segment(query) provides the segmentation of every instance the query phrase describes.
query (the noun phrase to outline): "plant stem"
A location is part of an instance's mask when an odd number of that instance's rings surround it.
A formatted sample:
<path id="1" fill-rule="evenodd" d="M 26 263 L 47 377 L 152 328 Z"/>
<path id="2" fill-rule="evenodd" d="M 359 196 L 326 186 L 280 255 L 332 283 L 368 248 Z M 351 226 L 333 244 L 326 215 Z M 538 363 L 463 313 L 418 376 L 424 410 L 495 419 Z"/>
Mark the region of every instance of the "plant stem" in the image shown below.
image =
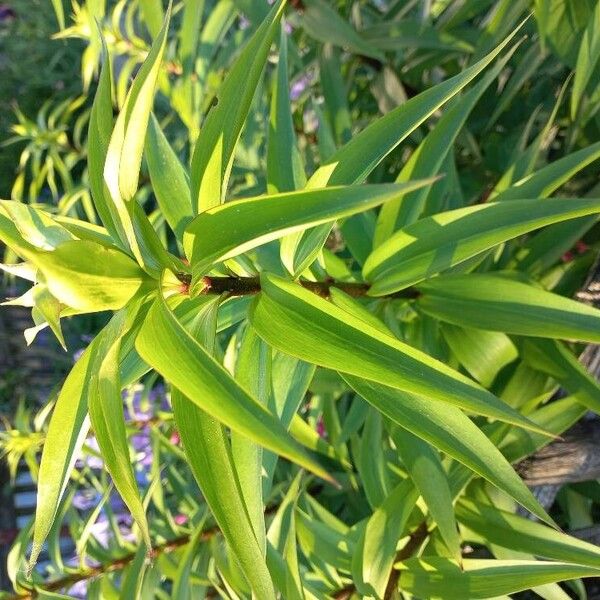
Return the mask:
<path id="1" fill-rule="evenodd" d="M 236 296 L 256 294 L 261 291 L 260 279 L 256 277 L 204 277 L 203 281 L 205 285 L 202 294 L 222 294 L 226 293 Z M 367 283 L 353 283 L 331 280 L 314 282 L 301 279 L 298 283 L 303 287 L 322 297 L 329 297 L 331 288 L 336 288 L 353 297 L 367 296 L 370 287 Z M 413 288 L 408 288 L 385 296 L 387 298 L 404 298 L 413 299 L 419 297 L 419 292 Z"/>
<path id="2" fill-rule="evenodd" d="M 55 592 L 68 588 L 81 581 L 88 580 L 112 572 L 123 570 L 135 559 L 137 552 L 131 552 L 113 561 L 70 574 L 40 586 L 44 591 Z M 410 538 L 406 545 L 399 551 L 396 557 L 396 561 L 405 560 L 415 553 L 429 534 L 426 523 L 424 520 L 415 531 L 410 534 Z M 153 560 L 162 554 L 169 553 L 189 543 L 192 535 L 186 534 L 155 546 L 149 551 L 149 555 Z M 25 593 L 18 593 L 4 597 L 4 600 L 34 600 L 39 595 L 35 589 Z M 331 596 L 337 600 L 348 600 L 356 590 L 355 585 L 348 585 Z M 391 575 L 386 589 L 385 600 L 389 600 L 393 591 L 397 584 L 399 573 L 394 570 Z M 201 534 L 201 541 L 208 541 L 221 532 L 218 526 L 212 526 Z M 265 513 L 269 514 L 275 512 L 278 508 L 278 504 L 267 508 Z M 209 590 L 208 597 L 214 597 Z"/>

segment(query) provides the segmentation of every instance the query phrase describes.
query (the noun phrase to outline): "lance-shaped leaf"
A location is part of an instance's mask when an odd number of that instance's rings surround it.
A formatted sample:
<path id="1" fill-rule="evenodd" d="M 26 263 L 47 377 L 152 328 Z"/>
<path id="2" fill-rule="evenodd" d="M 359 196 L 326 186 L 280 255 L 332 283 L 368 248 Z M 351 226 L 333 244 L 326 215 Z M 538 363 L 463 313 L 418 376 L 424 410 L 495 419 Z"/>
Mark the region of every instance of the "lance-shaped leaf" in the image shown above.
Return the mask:
<path id="1" fill-rule="evenodd" d="M 58 396 L 47 432 L 39 470 L 35 525 L 30 563 L 33 566 L 37 560 L 43 544 L 51 529 L 62 497 L 74 465 L 89 430 L 89 420 L 87 416 L 88 400 L 91 382 L 99 355 L 99 347 L 104 343 L 103 338 L 109 334 L 112 328 L 110 324 L 101 331 L 86 349 L 69 373 Z M 123 348 L 131 348 L 131 335 L 129 331 L 123 341 Z M 134 332 L 139 324 L 137 320 L 131 327 Z M 145 313 L 140 309 L 137 314 L 136 320 Z"/>
<path id="2" fill-rule="evenodd" d="M 282 351 L 312 363 L 394 387 L 399 390 L 419 394 L 490 417 L 528 428 L 538 429 L 521 415 L 506 405 L 492 394 L 464 376 L 424 353 L 371 326 L 362 320 L 296 284 L 263 272 L 261 279 L 262 291 L 251 308 L 249 318 L 254 328 L 268 343 Z"/>
<path id="3" fill-rule="evenodd" d="M 443 336 L 455 356 L 469 373 L 486 388 L 490 386 L 501 369 L 518 357 L 518 350 L 508 336 L 502 333 L 464 327 L 458 327 L 446 324 L 442 328 Z"/>
<path id="4" fill-rule="evenodd" d="M 277 70 L 274 76 L 272 89 L 267 152 L 267 189 L 269 194 L 292 191 L 304 187 L 306 180 L 301 156 L 297 146 L 297 142 L 291 113 L 288 70 L 288 36 L 282 23 L 281 30 Z"/>
<path id="5" fill-rule="evenodd" d="M 365 264 L 363 271 L 365 278 L 374 283 L 368 294 L 378 296 L 395 292 L 432 276 L 505 241 L 546 225 L 578 217 L 600 213 L 600 200 L 575 199 L 549 199 L 545 200 L 524 200 L 508 203 L 492 203 L 468 207 L 442 213 L 423 219 L 400 230 L 372 252 Z"/>
<path id="6" fill-rule="evenodd" d="M 63 303 L 73 308 L 90 312 L 121 308 L 144 286 L 152 285 L 150 280 L 134 261 L 120 250 L 105 247 L 90 241 L 72 241 L 61 244 L 56 250 L 49 252 L 37 252 L 32 259 L 45 275 L 50 293 Z"/>
<path id="7" fill-rule="evenodd" d="M 369 42 L 364 39 L 361 35 L 324 0 L 306 0 L 301 19 L 301 23 L 306 32 L 317 40 L 326 43 L 331 43 L 346 48 L 357 54 L 371 57 L 377 60 L 384 60 L 384 55 Z"/>
<path id="8" fill-rule="evenodd" d="M 396 556 L 398 543 L 403 535 L 406 524 L 418 498 L 418 493 L 410 479 L 406 479 L 391 492 L 369 518 L 364 527 L 356 547 L 352 563 L 353 576 L 359 591 L 366 597 L 383 598 Z"/>
<path id="9" fill-rule="evenodd" d="M 171 10 L 168 10 L 162 29 L 154 42 L 148 55 L 136 76 L 128 93 L 124 104 L 117 118 L 108 148 L 104 170 L 104 176 L 113 200 L 120 199 L 126 202 L 132 199 L 137 192 L 140 168 L 149 119 L 153 104 L 156 84 L 166 43 Z"/>
<path id="10" fill-rule="evenodd" d="M 468 275 L 446 275 L 431 280 L 418 286 L 422 294 L 418 301 L 419 307 L 428 314 L 442 320 L 458 325 L 528 336 L 561 338 L 596 343 L 600 340 L 600 311 L 588 305 L 557 295 L 534 286 L 499 275 L 473 273 Z"/>
<path id="11" fill-rule="evenodd" d="M 284 0 L 278 0 L 265 20 L 253 35 L 230 70 L 217 95 L 217 104 L 209 113 L 203 125 L 194 150 L 191 166 L 191 194 L 192 204 L 196 212 L 200 212 L 223 203 L 233 162 L 235 147 L 238 141 L 251 104 L 285 5 Z"/>
<path id="12" fill-rule="evenodd" d="M 34 534 L 30 560 L 31 568 L 37 561 L 43 544 L 51 529 L 58 510 L 59 504 L 67 484 L 76 459 L 86 437 L 89 427 L 89 421 L 87 417 L 87 397 L 92 371 L 93 359 L 102 338 L 101 332 L 77 361 L 67 377 L 56 402 L 45 440 L 39 472 Z"/>
<path id="13" fill-rule="evenodd" d="M 454 512 L 453 499 L 447 476 L 444 470 L 439 453 L 426 442 L 403 428 L 393 428 L 392 437 L 402 460 L 412 480 L 417 488 L 429 510 L 431 516 L 437 525 L 440 533 L 453 558 L 460 561 L 461 557 L 460 539 Z"/>
<path id="14" fill-rule="evenodd" d="M 508 494 L 534 514 L 549 524 L 554 523 L 498 449 L 482 431 L 460 410 L 448 404 L 436 402 L 425 397 L 398 391 L 386 386 L 347 375 L 343 377 L 350 386 L 370 404 L 376 408 L 398 425 L 440 450 Z"/>
<path id="15" fill-rule="evenodd" d="M 583 34 L 578 54 L 572 91 L 571 104 L 571 119 L 575 121 L 580 103 L 588 83 L 592 77 L 600 60 L 600 6 L 597 3 L 590 20 Z"/>
<path id="16" fill-rule="evenodd" d="M 254 531 L 263 555 L 266 553 L 266 537 L 265 528 L 262 475 L 263 471 L 263 452 L 261 447 L 243 435 L 232 431 L 231 438 L 232 457 L 239 479 L 243 495 Z M 252 328 L 247 327 L 240 343 L 235 370 L 236 380 L 264 406 L 268 406 L 271 392 L 271 385 L 272 349 L 263 340 L 258 337 Z"/>
<path id="17" fill-rule="evenodd" d="M 41 250 L 53 250 L 64 242 L 76 240 L 75 236 L 45 211 L 17 201 L 7 201 L 1 200 L 0 205 L 1 209 L 11 218 L 14 225 L 24 240 L 30 244 Z"/>
<path id="18" fill-rule="evenodd" d="M 495 202 L 510 200 L 533 198 L 546 198 L 582 169 L 600 158 L 600 141 L 557 160 L 547 165 L 516 183 L 499 194 L 494 198 Z"/>
<path id="19" fill-rule="evenodd" d="M 396 180 L 399 182 L 433 176 L 438 173 L 452 148 L 455 140 L 465 123 L 469 115 L 487 88 L 498 76 L 519 46 L 515 46 L 503 56 L 482 78 L 475 86 L 461 97 L 455 100 L 453 105 L 447 108 L 435 126 L 411 156 L 402 169 Z M 425 188 L 409 194 L 396 201 L 384 205 L 379 214 L 375 233 L 374 246 L 376 247 L 391 236 L 394 231 L 415 221 L 422 211 L 431 188 Z"/>
<path id="20" fill-rule="evenodd" d="M 564 344 L 556 340 L 534 339 L 523 340 L 522 351 L 523 361 L 535 369 L 551 376 L 566 390 L 575 395 L 583 405 L 600 414 L 600 384 L 577 359 L 569 348 Z"/>
<path id="21" fill-rule="evenodd" d="M 93 430 L 106 466 L 117 490 L 130 511 L 141 532 L 146 548 L 150 551 L 151 545 L 148 524 L 131 462 L 124 417 L 119 368 L 122 335 L 130 328 L 136 311 L 129 307 L 116 314 L 105 331 L 99 344 L 93 361 L 92 374 L 89 385 L 88 409 Z"/>
<path id="22" fill-rule="evenodd" d="M 145 150 L 148 169 L 156 199 L 166 220 L 178 239 L 182 239 L 184 229 L 193 216 L 189 184 L 185 170 L 165 136 L 156 118 L 152 115 L 149 123 L 148 134 L 146 140 Z"/>
<path id="23" fill-rule="evenodd" d="M 229 427 L 261 445 L 295 462 L 327 480 L 332 480 L 321 465 L 297 442 L 290 436 L 279 420 L 270 413 L 255 399 L 246 392 L 229 374 L 185 329 L 168 307 L 160 294 L 148 315 L 136 340 L 136 348 L 143 359 L 203 410 Z"/>
<path id="24" fill-rule="evenodd" d="M 115 123 L 107 150 L 103 173 L 105 182 L 122 228 L 126 236 L 128 244 L 139 263 L 144 267 L 155 258 L 152 254 L 152 248 L 146 243 L 144 249 L 135 228 L 139 228 L 140 215 L 135 215 L 131 203 L 138 189 L 139 175 L 148 123 L 154 100 L 155 88 L 167 39 L 167 35 L 171 12 L 169 7 L 162 30 L 156 38 L 149 53 L 137 74 L 129 90 L 125 101 Z"/>
<path id="25" fill-rule="evenodd" d="M 109 190 L 104 179 L 104 168 L 112 131 L 114 125 L 113 118 L 111 62 L 105 43 L 103 39 L 103 61 L 97 88 L 90 114 L 88 130 L 88 165 L 89 183 L 93 202 L 102 222 L 112 237 L 115 243 L 120 245 L 123 249 L 128 249 L 127 237 L 116 206 L 111 199 Z"/>
<path id="26" fill-rule="evenodd" d="M 427 185 L 431 179 L 400 184 L 389 184 L 337 187 L 314 190 L 304 190 L 233 201 L 210 209 L 200 214 L 188 225 L 184 238 L 186 253 L 190 257 L 196 276 L 203 275 L 212 264 L 238 255 L 250 249 L 295 231 L 306 229 L 319 224 L 352 215 L 396 198 L 403 193 Z"/>
<path id="27" fill-rule="evenodd" d="M 232 457 L 230 443 L 222 424 L 196 405 L 178 389 L 173 387 L 171 397 L 175 420 L 191 469 L 210 508 L 224 536 L 236 557 L 255 594 L 259 597 L 274 598 L 274 592 L 262 549 L 257 540 L 244 498 L 237 472 Z M 213 354 L 217 327 L 217 311 L 220 299 L 216 297 L 200 297 L 190 302 L 194 309 L 194 317 L 186 329 L 208 353 Z"/>
<path id="28" fill-rule="evenodd" d="M 523 552 L 527 552 L 542 558 L 569 562 L 592 567 L 600 568 L 600 547 L 560 532 L 525 517 L 502 510 L 497 507 L 464 497 L 456 504 L 456 515 L 458 520 L 470 530 L 484 538 L 489 543 Z M 470 539 L 467 534 L 465 539 Z"/>
<path id="29" fill-rule="evenodd" d="M 412 558 L 396 566 L 400 569 L 399 588 L 419 598 L 443 598 L 447 600 L 481 599 L 495 597 L 518 592 L 549 583 L 585 577 L 599 577 L 600 569 L 570 563 L 518 560 L 465 559 L 461 568 L 453 561 L 441 557 Z"/>
<path id="30" fill-rule="evenodd" d="M 421 93 L 372 123 L 337 151 L 313 174 L 307 185 L 313 189 L 330 185 L 345 185 L 362 182 L 385 157 L 446 102 L 458 93 L 491 63 L 507 45 L 520 28 L 517 29 L 484 58 L 455 76 Z M 282 258 L 286 268 L 295 274 L 299 274 L 316 258 L 330 231 L 330 226 L 323 226 L 298 237 L 287 245 L 286 253 Z"/>

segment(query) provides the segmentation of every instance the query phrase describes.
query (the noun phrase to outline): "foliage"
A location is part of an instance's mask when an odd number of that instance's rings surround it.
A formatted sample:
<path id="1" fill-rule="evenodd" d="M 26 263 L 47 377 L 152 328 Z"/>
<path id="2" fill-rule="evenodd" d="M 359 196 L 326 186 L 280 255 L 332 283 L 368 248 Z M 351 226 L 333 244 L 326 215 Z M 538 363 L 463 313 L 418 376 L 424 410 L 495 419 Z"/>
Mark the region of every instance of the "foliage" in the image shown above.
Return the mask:
<path id="1" fill-rule="evenodd" d="M 332 2 L 181 1 L 165 7 L 157 0 L 109 3 L 90 0 L 73 4 L 73 21 L 58 36 L 85 39 L 82 67 L 83 90 L 94 89 L 92 107 L 80 113 L 65 103 L 54 120 L 77 118 L 77 156 L 52 158 L 61 183 L 52 185 L 49 168 L 28 196 L 0 202 L 0 237 L 15 260 L 3 269 L 34 284 L 17 302 L 31 307 L 37 328 L 48 327 L 63 344 L 62 322 L 78 315 L 110 312 L 110 320 L 96 335 L 67 376 L 44 434 L 35 525 L 21 533 L 12 551 L 11 572 L 17 595 L 51 594 L 93 577 L 86 597 L 235 598 L 487 598 L 531 589 L 546 599 L 567 597 L 557 582 L 600 576 L 600 550 L 559 530 L 572 524 L 572 513 L 547 513 L 510 465 L 546 445 L 589 411 L 600 409 L 600 387 L 575 361 L 582 343 L 599 341 L 600 311 L 571 299 L 598 252 L 598 176 L 592 165 L 599 157 L 598 2 L 569 0 Z M 79 565 L 66 565 L 56 546 L 64 518 L 77 545 Z M 154 408 L 151 420 L 127 419 L 122 403 L 136 393 Z M 152 446 L 150 470 L 141 478 L 135 436 L 141 426 Z M 111 505 L 114 486 L 134 522 L 124 536 Z M 98 491 L 91 506 L 76 512 L 72 500 L 86 482 Z M 102 514 L 113 534 L 101 541 L 93 531 Z M 49 579 L 33 567 L 43 551 L 50 559 Z M 44 180 L 57 202 L 39 202 Z M 152 397 L 157 381 L 165 381 L 167 398 Z M 30 537 L 29 570 L 24 569 Z"/>

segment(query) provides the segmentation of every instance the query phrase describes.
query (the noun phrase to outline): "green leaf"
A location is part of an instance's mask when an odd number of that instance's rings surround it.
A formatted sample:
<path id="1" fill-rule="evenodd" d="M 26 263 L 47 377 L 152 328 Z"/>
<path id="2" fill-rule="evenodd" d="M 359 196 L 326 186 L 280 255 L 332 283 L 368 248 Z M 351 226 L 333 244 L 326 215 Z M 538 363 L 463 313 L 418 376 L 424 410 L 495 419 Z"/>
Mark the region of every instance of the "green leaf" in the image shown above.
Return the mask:
<path id="1" fill-rule="evenodd" d="M 324 43 L 319 59 L 319 72 L 326 110 L 332 128 L 339 143 L 347 143 L 351 137 L 352 121 L 347 96 L 347 87 L 343 77 L 342 64 L 339 58 L 339 52 L 329 43 Z M 329 27 L 329 23 L 324 26 Z"/>
<path id="2" fill-rule="evenodd" d="M 34 534 L 30 560 L 30 569 L 37 562 L 42 546 L 52 527 L 60 502 L 79 452 L 85 440 L 89 427 L 87 416 L 87 399 L 92 371 L 93 358 L 102 339 L 101 332 L 85 351 L 69 373 L 58 396 L 46 436 L 39 472 Z"/>
<path id="3" fill-rule="evenodd" d="M 324 0 L 306 0 L 302 11 L 301 22 L 303 28 L 310 36 L 321 42 L 334 44 L 347 49 L 357 54 L 366 56 L 383 61 L 385 58 L 383 54 L 367 41 L 343 18 Z"/>
<path id="4" fill-rule="evenodd" d="M 518 357 L 518 350 L 508 336 L 502 333 L 464 327 L 460 327 L 444 324 L 441 331 L 452 352 L 469 373 L 484 387 L 489 388 L 500 371 Z"/>
<path id="5" fill-rule="evenodd" d="M 449 403 L 480 414 L 528 428 L 535 427 L 489 392 L 462 375 L 424 353 L 372 327 L 360 319 L 296 284 L 264 272 L 261 277 L 262 292 L 251 307 L 249 319 L 259 335 L 275 348 L 312 363 L 394 387 L 400 390 L 424 395 L 442 403 Z"/>
<path id="6" fill-rule="evenodd" d="M 600 5 L 596 4 L 596 7 L 584 32 L 578 54 L 572 91 L 571 104 L 571 120 L 575 120 L 582 97 L 589 82 L 600 59 Z"/>
<path id="7" fill-rule="evenodd" d="M 597 577 L 600 573 L 599 569 L 569 563 L 517 560 L 464 559 L 462 569 L 453 561 L 440 557 L 412 558 L 396 566 L 400 569 L 399 588 L 420 598 L 432 598 L 441 597 L 448 600 L 478 599 L 496 597 L 506 594 L 514 593 L 549 583 L 585 577 Z"/>
<path id="8" fill-rule="evenodd" d="M 0 208 L 11 218 L 14 225 L 24 240 L 30 244 L 41 250 L 53 250 L 64 242 L 76 240 L 75 236 L 72 234 L 49 214 L 45 211 L 16 201 L 0 201 Z"/>
<path id="9" fill-rule="evenodd" d="M 527 552 L 541 558 L 570 562 L 586 566 L 600 568 L 600 549 L 596 545 L 580 540 L 519 515 L 508 512 L 494 506 L 463 497 L 456 505 L 456 514 L 460 522 L 470 530 L 484 538 L 488 543 L 523 552 Z"/>
<path id="10" fill-rule="evenodd" d="M 82 354 L 69 373 L 58 396 L 50 421 L 44 444 L 39 473 L 34 535 L 30 561 L 30 568 L 36 563 L 43 544 L 51 529 L 72 470 L 89 430 L 89 420 L 87 416 L 88 397 L 91 392 L 91 381 L 96 369 L 100 350 L 114 326 L 111 321 L 95 338 Z M 129 348 L 131 344 L 131 337 L 139 325 L 138 319 L 144 315 L 145 310 L 138 309 L 136 320 L 123 340 L 123 348 Z M 118 321 L 121 317 L 117 315 L 113 320 Z"/>
<path id="11" fill-rule="evenodd" d="M 264 556 L 266 552 L 265 522 L 264 517 L 262 474 L 263 470 L 263 455 L 262 448 L 242 434 L 232 432 L 231 437 L 232 458 L 239 478 L 243 496 L 245 501 L 255 535 Z M 235 370 L 235 377 L 242 387 L 246 390 L 264 406 L 268 407 L 271 390 L 272 349 L 260 339 L 251 328 L 247 327 L 241 340 Z"/>
<path id="12" fill-rule="evenodd" d="M 418 286 L 422 294 L 417 305 L 426 313 L 444 321 L 458 325 L 527 336 L 569 339 L 597 343 L 600 339 L 600 311 L 592 307 L 527 284 L 499 275 L 473 273 L 468 275 L 445 275 L 431 280 Z"/>
<path id="13" fill-rule="evenodd" d="M 496 196 L 493 201 L 497 202 L 507 200 L 511 200 L 531 198 L 545 198 L 549 196 L 578 172 L 593 162 L 600 158 L 600 142 L 597 142 L 555 161 L 522 179 Z"/>
<path id="14" fill-rule="evenodd" d="M 107 469 L 117 490 L 130 511 L 142 534 L 148 552 L 151 548 L 151 544 L 148 524 L 132 466 L 125 424 L 119 371 L 121 344 L 121 338 L 130 327 L 137 310 L 129 307 L 116 315 L 106 329 L 97 349 L 93 362 L 88 394 L 88 407 L 91 424 Z"/>
<path id="15" fill-rule="evenodd" d="M 64 11 L 63 0 L 52 0 L 52 4 L 57 20 L 60 30 L 63 30 L 65 27 L 65 18 Z"/>
<path id="16" fill-rule="evenodd" d="M 316 190 L 305 190 L 232 201 L 202 212 L 188 225 L 184 238 L 186 253 L 190 257 L 196 278 L 205 273 L 212 264 L 238 255 L 250 249 L 293 232 L 302 230 L 363 211 L 395 198 L 400 194 L 427 184 L 426 180 L 405 183 L 339 187 Z"/>
<path id="17" fill-rule="evenodd" d="M 462 412 L 449 404 L 436 402 L 425 397 L 398 391 L 386 386 L 347 375 L 343 377 L 350 386 L 368 402 L 397 424 L 464 465 L 477 474 L 508 494 L 531 512 L 549 524 L 554 523 L 497 448 L 475 424 Z"/>
<path id="18" fill-rule="evenodd" d="M 173 387 L 171 397 L 175 419 L 191 469 L 210 508 L 224 536 L 238 560 L 243 571 L 254 592 L 260 597 L 271 598 L 275 596 L 263 552 L 257 540 L 244 498 L 232 456 L 230 444 L 223 426 L 178 389 Z M 195 309 L 194 317 L 187 330 L 200 347 L 210 356 L 214 353 L 217 324 L 217 310 L 220 299 L 216 297 L 201 297 L 190 302 Z"/>
<path id="19" fill-rule="evenodd" d="M 103 39 L 103 61 L 97 88 L 90 115 L 88 130 L 88 165 L 89 183 L 93 202 L 102 222 L 113 239 L 118 244 L 125 250 L 129 249 L 127 237 L 116 207 L 112 200 L 104 178 L 104 168 L 112 131 L 114 126 L 113 117 L 112 92 L 111 62 L 106 45 Z"/>
<path id="20" fill-rule="evenodd" d="M 431 131 L 412 154 L 396 178 L 397 182 L 430 177 L 437 175 L 471 112 L 487 88 L 498 76 L 519 46 L 516 45 L 489 70 L 475 86 L 462 97 L 457 99 L 444 113 Z M 419 217 L 425 206 L 427 198 L 432 188 L 422 188 L 382 207 L 377 220 L 374 242 L 374 247 L 379 246 L 398 229 L 413 222 Z"/>
<path id="21" fill-rule="evenodd" d="M 591 410 L 600 413 L 600 385 L 565 345 L 555 340 L 532 339 L 523 341 L 523 361 L 533 368 L 549 375 L 571 394 L 575 395 L 582 404 Z"/>
<path id="22" fill-rule="evenodd" d="M 138 72 L 128 92 L 124 103 L 115 123 L 107 150 L 104 165 L 104 179 L 129 245 L 140 265 L 144 266 L 152 257 L 144 254 L 137 238 L 132 206 L 134 197 L 138 189 L 139 176 L 148 123 L 154 100 L 155 88 L 159 74 L 163 55 L 166 44 L 171 11 L 169 6 L 163 26 L 144 62 Z"/>
<path id="23" fill-rule="evenodd" d="M 271 194 L 292 191 L 304 187 L 306 180 L 302 159 L 297 146 L 297 142 L 292 117 L 289 94 L 288 59 L 288 37 L 282 22 L 279 49 L 279 56 L 276 73 L 273 78 L 273 85 L 272 89 L 267 152 L 267 192 Z"/>
<path id="24" fill-rule="evenodd" d="M 269 50 L 285 5 L 284 0 L 279 0 L 244 48 L 236 62 L 231 68 L 217 94 L 217 104 L 209 113 L 204 123 L 194 149 L 191 166 L 191 198 L 195 212 L 202 212 L 223 203 L 234 157 L 234 151 L 250 108 Z"/>
<path id="25" fill-rule="evenodd" d="M 140 168 L 149 119 L 153 104 L 156 84 L 166 43 L 170 17 L 169 8 L 162 28 L 131 86 L 124 104 L 117 118 L 108 148 L 104 170 L 104 176 L 114 202 L 129 202 L 137 192 Z"/>
<path id="26" fill-rule="evenodd" d="M 146 320 L 136 340 L 136 348 L 143 359 L 191 400 L 213 417 L 259 444 L 301 465 L 327 480 L 332 480 L 324 469 L 287 432 L 278 419 L 269 412 L 254 398 L 245 391 L 229 374 L 185 329 L 167 306 L 160 294 Z"/>
<path id="27" fill-rule="evenodd" d="M 406 479 L 393 490 L 367 520 L 356 547 L 352 563 L 354 579 L 357 587 L 364 597 L 374 596 L 378 598 L 383 598 L 396 556 L 397 546 L 402 536 L 408 520 L 418 498 L 418 493 L 410 480 Z"/>
<path id="28" fill-rule="evenodd" d="M 47 285 L 35 285 L 32 291 L 34 306 L 32 313 L 36 325 L 40 325 L 36 316 L 36 311 L 38 311 L 42 318 L 52 330 L 62 347 L 66 350 L 66 345 L 60 323 L 61 307 L 60 303 L 49 291 Z"/>
<path id="29" fill-rule="evenodd" d="M 143 19 L 149 31 L 154 39 L 160 35 L 161 27 L 164 20 L 164 14 L 161 0 L 139 0 L 139 2 Z"/>
<path id="30" fill-rule="evenodd" d="M 423 219 L 400 230 L 372 252 L 365 264 L 363 271 L 365 278 L 374 283 L 368 294 L 378 296 L 389 294 L 419 282 L 472 257 L 503 242 L 543 226 L 582 216 L 600 213 L 600 200 L 574 199 L 549 199 L 545 200 L 524 200 L 508 203 L 490 203 L 462 208 Z"/>
<path id="31" fill-rule="evenodd" d="M 494 60 L 521 28 L 517 28 L 511 35 L 480 61 L 451 78 L 424 91 L 372 123 L 326 160 L 309 180 L 307 186 L 311 188 L 318 188 L 330 185 L 345 185 L 363 182 L 382 160 L 446 102 L 458 93 Z M 322 226 L 289 243 L 283 261 L 292 274 L 297 275 L 305 270 L 311 264 L 325 242 L 330 230 L 330 226 Z"/>
<path id="32" fill-rule="evenodd" d="M 428 508 L 432 518 L 437 525 L 440 533 L 453 558 L 461 561 L 461 548 L 457 525 L 454 513 L 453 498 L 446 473 L 444 469 L 438 452 L 426 442 L 403 428 L 393 428 L 392 437 L 402 460 L 407 469 L 410 476 Z"/>
<path id="33" fill-rule="evenodd" d="M 105 247 L 90 241 L 73 241 L 61 244 L 57 249 L 51 252 L 38 252 L 33 259 L 45 276 L 49 290 L 62 303 L 79 310 L 95 312 L 105 310 L 121 308 L 139 291 L 152 285 L 146 274 L 125 254 L 117 249 Z"/>
<path id="34" fill-rule="evenodd" d="M 285 562 L 285 582 L 279 586 L 284 598 L 291 600 L 304 600 L 304 592 L 298 564 L 296 537 L 295 516 L 296 507 L 300 492 L 300 484 L 303 473 L 299 472 L 291 483 L 270 525 L 268 533 L 268 541 L 273 549 L 283 555 Z"/>
<path id="35" fill-rule="evenodd" d="M 146 140 L 145 151 L 149 174 L 156 199 L 167 222 L 176 235 L 178 240 L 182 241 L 184 229 L 193 216 L 190 191 L 188 179 L 184 168 L 171 147 L 153 113 L 150 119 Z"/>
<path id="36" fill-rule="evenodd" d="M 535 16 L 540 32 L 540 37 L 549 44 L 554 53 L 566 64 L 571 68 L 575 67 L 581 37 L 592 16 L 596 0 L 535 0 Z"/>

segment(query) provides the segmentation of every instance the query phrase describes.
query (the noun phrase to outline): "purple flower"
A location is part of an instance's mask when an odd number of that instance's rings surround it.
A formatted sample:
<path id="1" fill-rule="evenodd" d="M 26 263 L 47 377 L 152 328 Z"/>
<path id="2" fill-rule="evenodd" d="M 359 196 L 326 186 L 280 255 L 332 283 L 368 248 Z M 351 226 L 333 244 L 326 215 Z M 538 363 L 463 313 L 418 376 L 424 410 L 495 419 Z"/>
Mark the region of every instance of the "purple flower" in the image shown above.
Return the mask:
<path id="1" fill-rule="evenodd" d="M 73 353 L 72 358 L 74 363 L 78 361 L 81 357 L 85 350 L 85 348 L 82 348 L 77 350 Z"/>
<path id="2" fill-rule="evenodd" d="M 293 82 L 290 89 L 290 100 L 294 101 L 298 100 L 305 90 L 310 86 L 312 79 L 312 75 L 309 73 L 305 73 Z"/>
<path id="3" fill-rule="evenodd" d="M 88 597 L 88 580 L 83 580 L 76 583 L 68 589 L 67 594 L 71 597 L 80 599 L 84 599 Z"/>
<path id="4" fill-rule="evenodd" d="M 91 509 L 95 507 L 98 503 L 100 499 L 100 494 L 93 489 L 87 488 L 85 489 L 81 489 L 76 491 L 73 497 L 72 503 L 75 508 L 82 511 L 86 511 Z"/>

